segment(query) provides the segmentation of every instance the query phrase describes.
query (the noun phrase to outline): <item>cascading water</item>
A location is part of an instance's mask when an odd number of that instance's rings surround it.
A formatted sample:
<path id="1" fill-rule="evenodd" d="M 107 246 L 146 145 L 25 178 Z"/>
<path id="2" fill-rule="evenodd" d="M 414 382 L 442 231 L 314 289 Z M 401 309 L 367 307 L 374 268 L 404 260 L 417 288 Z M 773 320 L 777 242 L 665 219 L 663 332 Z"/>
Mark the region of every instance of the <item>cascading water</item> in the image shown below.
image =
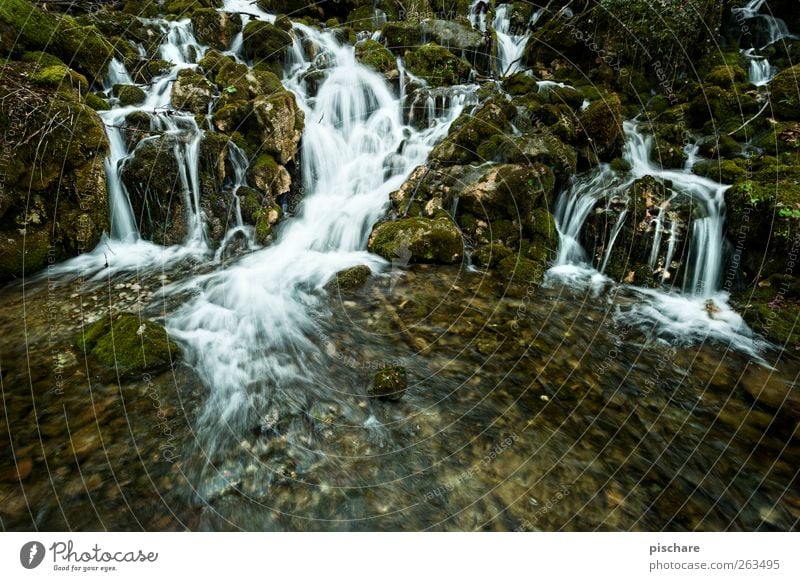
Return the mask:
<path id="1" fill-rule="evenodd" d="M 498 75 L 502 77 L 511 75 L 522 70 L 522 59 L 529 36 L 528 27 L 523 31 L 512 30 L 511 15 L 513 4 L 502 4 L 496 7 L 493 25 L 497 39 L 497 61 Z"/>
<path id="2" fill-rule="evenodd" d="M 558 257 L 549 273 L 550 279 L 570 282 L 590 280 L 594 284 L 605 284 L 609 282 L 602 274 L 627 213 L 624 209 L 618 217 L 605 249 L 599 272 L 593 268 L 580 242 L 581 234 L 588 217 L 602 197 L 610 199 L 622 195 L 639 177 L 652 176 L 670 184 L 673 196 L 681 196 L 699 205 L 701 215 L 693 219 L 691 245 L 686 262 L 686 272 L 682 293 L 629 287 L 640 299 L 621 315 L 630 323 L 651 327 L 655 324 L 657 333 L 686 339 L 712 337 L 756 356 L 763 343 L 756 339 L 741 318 L 728 305 L 728 294 L 719 290 L 725 254 L 724 224 L 725 220 L 724 193 L 730 187 L 691 173 L 691 162 L 697 157 L 694 151 L 685 170 L 665 170 L 651 161 L 653 140 L 639 131 L 636 123 L 629 121 L 623 123 L 625 138 L 624 158 L 632 169 L 625 175 L 619 175 L 604 164 L 586 176 L 575 178 L 572 185 L 559 195 L 555 213 L 559 237 Z M 663 264 L 668 268 L 674 256 L 677 235 L 676 222 L 672 220 Z M 658 259 L 659 246 L 664 234 L 657 226 L 649 261 L 655 265 Z M 664 220 L 660 214 L 654 220 Z"/>
<path id="3" fill-rule="evenodd" d="M 743 23 L 747 21 L 751 21 L 761 26 L 755 32 L 763 36 L 763 41 L 758 48 L 741 49 L 742 54 L 748 62 L 748 75 L 750 82 L 759 87 L 767 85 L 775 74 L 775 70 L 765 56 L 757 54 L 757 52 L 781 40 L 796 38 L 789 30 L 785 22 L 771 14 L 765 14 L 759 13 L 765 4 L 765 0 L 752 0 L 742 7 L 732 9 L 732 13 L 739 23 Z M 746 28 L 750 34 L 750 25 Z"/>
<path id="4" fill-rule="evenodd" d="M 428 128 L 419 131 L 403 123 L 402 94 L 396 97 L 382 76 L 356 62 L 353 46 L 340 45 L 331 32 L 320 31 L 295 23 L 294 59 L 303 61 L 290 66 L 283 84 L 293 92 L 305 114 L 301 174 L 307 194 L 293 219 L 285 223 L 274 245 L 243 258 L 229 269 L 184 284 L 173 290 L 193 290 L 195 297 L 168 318 L 168 331 L 186 347 L 187 357 L 211 391 L 201 417 L 203 446 L 217 450 L 224 442 L 237 440 L 220 436 L 225 425 L 239 435 L 275 395 L 298 385 L 308 387 L 321 380 L 323 369 L 314 369 L 314 362 L 324 355 L 314 340 L 315 312 L 322 307 L 317 291 L 339 270 L 364 263 L 377 272 L 384 260 L 364 251 L 371 227 L 383 214 L 390 192 L 399 188 L 412 170 L 423 163 L 432 146 L 447 133 L 450 123 L 459 115 L 474 87 L 457 88 L 448 108 Z M 308 68 L 321 62 L 319 54 L 327 61 L 326 78 L 311 98 L 302 79 Z M 317 59 L 307 58 L 304 47 L 311 43 L 316 46 Z M 225 9 L 237 9 L 232 1 Z"/>

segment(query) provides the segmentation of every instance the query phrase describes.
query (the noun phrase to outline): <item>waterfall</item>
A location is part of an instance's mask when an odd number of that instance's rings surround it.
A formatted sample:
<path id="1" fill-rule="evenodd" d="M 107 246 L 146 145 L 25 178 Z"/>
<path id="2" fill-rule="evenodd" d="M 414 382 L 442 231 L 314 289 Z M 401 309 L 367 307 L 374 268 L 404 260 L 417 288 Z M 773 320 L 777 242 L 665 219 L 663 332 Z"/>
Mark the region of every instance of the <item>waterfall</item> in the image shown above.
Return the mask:
<path id="1" fill-rule="evenodd" d="M 652 329 L 656 336 L 677 337 L 687 341 L 713 339 L 726 343 L 761 360 L 758 353 L 766 344 L 754 336 L 742 319 L 728 304 L 728 294 L 719 291 L 725 252 L 724 224 L 725 220 L 724 193 L 730 187 L 691 173 L 691 166 L 696 157 L 696 147 L 687 148 L 690 160 L 684 170 L 665 170 L 651 161 L 653 139 L 640 132 L 635 122 L 627 121 L 623 124 L 625 139 L 624 158 L 632 168 L 626 175 L 619 175 L 604 164 L 584 176 L 575 177 L 570 186 L 560 193 L 556 205 L 555 217 L 559 236 L 559 248 L 556 261 L 548 273 L 548 281 L 597 287 L 606 285 L 610 281 L 602 275 L 628 211 L 621 211 L 609 237 L 599 272 L 594 268 L 580 242 L 580 236 L 588 217 L 602 198 L 611 199 L 622 194 L 638 179 L 649 175 L 670 183 L 673 198 L 681 196 L 699 205 L 700 215 L 694 218 L 690 249 L 686 262 L 686 273 L 682 291 L 666 291 L 625 285 L 624 289 L 638 299 L 617 314 L 628 323 Z M 651 266 L 658 262 L 658 247 L 663 235 L 663 209 L 654 219 L 657 225 L 649 260 Z M 672 220 L 663 264 L 670 265 L 676 249 L 677 222 Z"/>
<path id="2" fill-rule="evenodd" d="M 511 75 L 522 70 L 521 63 L 529 36 L 527 28 L 522 34 L 514 34 L 520 31 L 512 30 L 511 19 L 512 4 L 501 4 L 495 8 L 495 17 L 493 24 L 497 39 L 497 55 L 498 75 L 502 77 Z"/>
<path id="3" fill-rule="evenodd" d="M 299 388 L 321 380 L 322 368 L 314 372 L 313 363 L 321 354 L 313 336 L 321 303 L 318 290 L 339 270 L 364 263 L 377 272 L 385 261 L 364 251 L 373 224 L 383 215 L 391 192 L 399 188 L 413 169 L 424 163 L 431 147 L 443 137 L 477 87 L 457 87 L 448 107 L 422 131 L 403 123 L 402 95 L 395 95 L 383 76 L 357 62 L 352 46 L 340 45 L 333 32 L 316 30 L 296 22 L 293 33 L 301 62 L 287 68 L 284 85 L 293 92 L 306 117 L 300 171 L 306 195 L 293 218 L 282 225 L 275 244 L 244 257 L 229 268 L 175 286 L 174 291 L 192 289 L 193 298 L 167 319 L 168 332 L 184 345 L 187 357 L 211 392 L 201 416 L 202 432 L 209 438 L 202 445 L 215 449 L 221 442 L 220 429 L 245 430 L 273 391 Z M 313 98 L 308 95 L 302 79 L 310 67 L 327 62 L 326 75 Z M 310 59 L 302 47 L 314 43 L 317 59 Z M 228 0 L 225 9 L 234 10 L 237 4 Z"/>
<path id="4" fill-rule="evenodd" d="M 469 20 L 473 28 L 478 28 L 481 32 L 486 32 L 486 22 L 488 7 L 488 0 L 473 0 L 469 12 Z"/>
<path id="5" fill-rule="evenodd" d="M 760 48 L 762 49 L 783 39 L 794 39 L 798 37 L 789 32 L 787 25 L 782 19 L 777 18 L 770 14 L 761 14 L 760 11 L 767 0 L 750 0 L 747 4 L 739 8 L 734 8 L 731 10 L 738 22 L 743 23 L 746 21 L 755 21 L 761 24 L 765 29 L 766 34 L 763 42 Z"/>

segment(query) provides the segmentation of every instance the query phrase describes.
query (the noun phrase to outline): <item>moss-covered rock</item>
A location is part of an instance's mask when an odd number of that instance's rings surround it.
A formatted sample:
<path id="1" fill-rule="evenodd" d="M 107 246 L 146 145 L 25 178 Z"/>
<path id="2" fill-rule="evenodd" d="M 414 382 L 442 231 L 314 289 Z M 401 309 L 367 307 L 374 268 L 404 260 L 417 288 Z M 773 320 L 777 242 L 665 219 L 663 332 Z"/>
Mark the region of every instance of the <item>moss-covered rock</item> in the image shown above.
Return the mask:
<path id="1" fill-rule="evenodd" d="M 790 120 L 800 120 L 800 65 L 796 65 L 777 74 L 773 80 L 769 83 L 771 103 L 774 113 L 783 119 Z"/>
<path id="2" fill-rule="evenodd" d="M 371 396 L 393 401 L 401 399 L 407 388 L 407 376 L 405 367 L 401 366 L 391 366 L 380 369 L 374 374 L 372 382 L 368 388 L 367 392 Z"/>
<path id="3" fill-rule="evenodd" d="M 371 67 L 376 70 L 383 73 L 387 73 L 397 68 L 396 60 L 392 53 L 380 43 L 371 38 L 356 45 L 355 52 L 356 57 L 361 64 Z"/>
<path id="4" fill-rule="evenodd" d="M 460 84 L 466 82 L 470 76 L 471 66 L 467 61 L 456 56 L 447 49 L 434 43 L 428 43 L 412 51 L 408 51 L 405 56 L 407 69 L 412 73 L 425 80 L 433 86 L 438 86 Z"/>
<path id="5" fill-rule="evenodd" d="M 302 111 L 297 105 L 293 94 L 287 91 L 284 91 L 255 99 L 252 106 L 252 117 L 256 125 L 255 129 L 256 143 L 261 146 L 266 153 L 272 154 L 279 163 L 284 164 L 295 159 L 297 154 L 304 123 L 304 116 Z"/>
<path id="6" fill-rule="evenodd" d="M 292 182 L 291 176 L 286 168 L 278 163 L 270 154 L 262 153 L 251 163 L 248 169 L 248 182 L 255 188 L 261 191 L 269 194 L 275 199 L 284 194 L 290 191 Z"/>
<path id="7" fill-rule="evenodd" d="M 57 64 L 35 70 L 32 76 L 32 81 L 37 84 L 54 88 L 68 88 L 83 92 L 88 91 L 88 81 L 84 76 L 70 69 L 65 65 Z"/>
<path id="8" fill-rule="evenodd" d="M 142 140 L 138 145 L 123 167 L 122 178 L 129 195 L 134 215 L 139 221 L 139 229 L 143 238 L 164 245 L 180 244 L 185 240 L 187 233 L 186 210 L 182 192 L 179 169 L 174 156 L 175 137 L 165 135 Z"/>
<path id="9" fill-rule="evenodd" d="M 287 32 L 270 23 L 258 20 L 253 20 L 246 25 L 243 32 L 243 46 L 245 55 L 255 63 L 263 66 L 280 76 L 288 49 L 292 43 L 292 38 Z"/>
<path id="10" fill-rule="evenodd" d="M 512 254 L 512 250 L 508 248 L 501 242 L 497 241 L 479 246 L 472 254 L 472 260 L 477 266 L 485 268 L 494 268 L 504 259 Z"/>
<path id="11" fill-rule="evenodd" d="M 134 85 L 114 85 L 113 89 L 119 100 L 121 106 L 129 106 L 141 104 L 145 100 L 146 95 L 142 89 Z"/>
<path id="12" fill-rule="evenodd" d="M 395 221 L 382 223 L 375 227 L 370 237 L 369 250 L 389 260 L 406 257 L 413 263 L 429 263 L 452 264 L 461 261 L 463 254 L 463 241 L 458 227 L 447 216 L 432 220 L 420 217 L 402 219 Z"/>
<path id="13" fill-rule="evenodd" d="M 356 290 L 363 286 L 372 275 L 370 268 L 364 265 L 360 265 L 339 271 L 329 285 L 330 289 L 347 292 Z"/>
<path id="14" fill-rule="evenodd" d="M 400 56 L 403 56 L 407 50 L 420 46 L 422 37 L 421 32 L 417 23 L 406 21 L 389 21 L 383 25 L 382 32 L 382 37 L 391 51 Z"/>
<path id="15" fill-rule="evenodd" d="M 99 96 L 94 93 L 88 93 L 85 98 L 85 104 L 91 108 L 96 111 L 103 111 L 110 110 L 111 108 L 110 104 L 103 98 Z"/>
<path id="16" fill-rule="evenodd" d="M 94 79 L 102 80 L 106 73 L 108 63 L 114 55 L 113 45 L 93 26 L 82 26 L 74 18 L 42 11 L 26 0 L 4 0 L 0 7 L 0 51 L 7 54 L 46 50 L 60 58 L 63 63 Z"/>
<path id="17" fill-rule="evenodd" d="M 748 288 L 732 295 L 732 301 L 737 310 L 753 330 L 775 344 L 789 351 L 800 349 L 800 278 L 777 274 L 765 280 L 754 288 Z"/>
<path id="18" fill-rule="evenodd" d="M 623 135 L 621 105 L 620 98 L 613 94 L 601 100 L 591 103 L 579 116 L 580 125 L 600 159 L 609 161 L 620 154 L 623 143 Z"/>
<path id="19" fill-rule="evenodd" d="M 65 86 L 66 80 L 58 87 L 49 82 L 32 82 L 31 64 L 7 61 L 4 66 L 0 94 L 0 149 L 10 153 L 0 158 L 0 173 L 3 177 L 3 187 L 0 193 L 0 263 L 0 279 L 5 280 L 19 276 L 23 273 L 31 274 L 53 261 L 87 251 L 98 242 L 103 231 L 108 228 L 108 205 L 103 161 L 108 147 L 103 126 L 95 111 L 82 102 L 81 91 Z M 72 75 L 61 65 L 51 65 L 59 69 L 59 74 Z M 26 87 L 25 98 L 18 98 L 18 87 Z"/>
<path id="20" fill-rule="evenodd" d="M 180 71 L 172 87 L 171 96 L 172 105 L 178 109 L 186 110 L 199 115 L 203 115 L 207 113 L 214 96 L 214 85 L 201 74 L 193 69 L 188 68 Z"/>
<path id="21" fill-rule="evenodd" d="M 520 284 L 531 284 L 538 285 L 542 283 L 544 279 L 544 275 L 547 269 L 546 264 L 539 263 L 516 254 L 513 254 L 499 261 L 497 268 L 498 273 L 507 280 Z"/>
<path id="22" fill-rule="evenodd" d="M 725 88 L 731 88 L 738 84 L 747 80 L 747 73 L 740 65 L 719 65 L 711 69 L 705 79 L 707 82 Z"/>
<path id="23" fill-rule="evenodd" d="M 430 154 L 430 158 L 443 163 L 462 164 L 480 160 L 478 149 L 483 143 L 495 136 L 501 136 L 509 132 L 511 126 L 510 119 L 517 113 L 510 104 L 501 99 L 492 99 L 485 102 L 474 114 L 464 113 L 452 124 L 448 135 Z"/>
<path id="24" fill-rule="evenodd" d="M 227 50 L 233 39 L 241 28 L 241 15 L 217 10 L 213 8 L 202 8 L 193 11 L 190 15 L 196 37 L 201 43 L 220 50 Z"/>
<path id="25" fill-rule="evenodd" d="M 113 318 L 105 317 L 86 328 L 76 339 L 76 346 L 86 353 L 90 353 L 103 366 L 116 368 L 122 376 L 170 366 L 181 355 L 177 345 L 171 341 L 163 327 L 132 313 L 122 313 Z"/>

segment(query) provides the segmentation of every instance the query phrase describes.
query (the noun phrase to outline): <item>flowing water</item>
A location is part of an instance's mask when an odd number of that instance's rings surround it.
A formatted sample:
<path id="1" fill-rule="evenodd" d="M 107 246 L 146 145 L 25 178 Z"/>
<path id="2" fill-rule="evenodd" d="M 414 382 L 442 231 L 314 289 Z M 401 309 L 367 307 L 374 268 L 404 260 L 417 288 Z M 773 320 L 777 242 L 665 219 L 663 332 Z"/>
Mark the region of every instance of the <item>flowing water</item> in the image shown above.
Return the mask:
<path id="1" fill-rule="evenodd" d="M 495 9 L 495 17 L 493 23 L 493 27 L 496 33 L 497 43 L 497 72 L 500 77 L 510 76 L 523 69 L 523 58 L 528 39 L 530 35 L 529 29 L 536 21 L 540 13 L 536 12 L 532 18 L 530 23 L 521 30 L 514 29 L 511 22 L 511 13 L 514 4 L 500 4 Z"/>
<path id="2" fill-rule="evenodd" d="M 396 87 L 355 61 L 353 47 L 339 43 L 332 34 L 297 24 L 285 82 L 305 114 L 300 176 L 307 196 L 271 246 L 224 264 L 207 252 L 197 189 L 197 146 L 204 132 L 188 115 L 163 115 L 177 70 L 193 64 L 203 52 L 185 23 L 153 22 L 167 33 L 162 50 L 177 66 L 149 88 L 146 105 L 130 109 L 116 107 L 104 116 L 112 146 L 108 161 L 113 231 L 94 252 L 47 270 L 38 279 L 0 289 L 0 380 L 7 415 L 0 419 L 0 443 L 7 445 L 13 417 L 13 457 L 33 475 L 22 494 L 0 466 L 0 523 L 3 529 L 44 529 L 251 530 L 787 530 L 800 519 L 795 422 L 754 403 L 754 393 L 785 393 L 800 368 L 796 356 L 765 345 L 728 306 L 719 286 L 723 252 L 724 186 L 684 171 L 664 170 L 650 161 L 652 142 L 631 122 L 625 124 L 628 176 L 604 167 L 578 178 L 559 197 L 556 212 L 561 244 L 545 288 L 520 288 L 471 269 L 394 265 L 364 251 L 371 227 L 384 213 L 388 199 L 474 99 L 475 86 L 456 87 L 426 110 L 424 128 L 404 117 L 407 86 L 404 68 Z M 703 212 L 694 224 L 686 288 L 673 292 L 616 285 L 593 266 L 580 242 L 581 229 L 598 202 L 647 174 L 672 182 L 673 195 L 693 198 Z M 118 169 L 129 155 L 117 126 L 132 109 L 151 112 L 152 128 L 180 137 L 174 150 L 192 226 L 185 244 L 166 249 L 140 240 Z M 162 372 L 130 378 L 101 367 L 74 348 L 75 330 L 112 312 L 133 312 L 165 322 L 187 363 Z M 383 402 L 365 394 L 375 370 L 389 365 L 405 365 L 410 385 L 401 402 Z M 375 274 L 359 292 L 341 293 L 326 284 L 338 270 L 363 263 Z M 232 147 L 233 193 L 245 183 L 247 158 Z M 326 77 L 312 97 L 303 80 L 310 67 L 322 67 Z M 244 0 L 227 0 L 224 9 L 272 19 Z M 239 213 L 228 235 L 251 232 Z M 116 61 L 110 78 L 119 83 L 130 80 Z M 657 230 L 662 238 L 675 236 L 672 226 Z M 713 318 L 706 308 L 708 299 L 720 306 Z M 655 241 L 650 262 L 662 261 Z M 229 48 L 239 57 L 241 36 Z M 7 388 L 29 384 L 30 394 Z"/>

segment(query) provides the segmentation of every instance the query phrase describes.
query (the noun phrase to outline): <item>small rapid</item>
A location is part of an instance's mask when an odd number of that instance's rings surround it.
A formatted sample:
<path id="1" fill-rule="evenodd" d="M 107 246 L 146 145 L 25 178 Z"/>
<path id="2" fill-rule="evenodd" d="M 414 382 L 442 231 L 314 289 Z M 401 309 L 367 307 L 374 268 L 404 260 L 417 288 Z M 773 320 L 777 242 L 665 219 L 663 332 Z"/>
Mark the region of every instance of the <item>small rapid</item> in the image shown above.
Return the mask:
<path id="1" fill-rule="evenodd" d="M 694 146 L 687 146 L 688 162 L 683 170 L 665 169 L 652 161 L 653 138 L 641 132 L 636 122 L 627 120 L 623 125 L 625 140 L 623 158 L 630 166 L 630 172 L 619 173 L 604 164 L 585 175 L 575 177 L 570 186 L 560 193 L 556 203 L 555 216 L 559 237 L 559 248 L 554 265 L 547 274 L 550 283 L 558 281 L 604 288 L 613 282 L 605 276 L 605 269 L 618 235 L 627 217 L 631 200 L 625 200 L 626 206 L 618 215 L 600 264 L 594 263 L 580 242 L 587 220 L 602 199 L 625 199 L 627 190 L 640 178 L 651 176 L 669 185 L 671 195 L 695 204 L 699 211 L 692 221 L 689 250 L 684 265 L 684 279 L 680 289 L 673 286 L 655 289 L 621 285 L 625 292 L 632 293 L 636 298 L 618 312 L 617 317 L 626 323 L 652 329 L 656 336 L 688 342 L 714 339 L 756 357 L 767 344 L 753 334 L 741 317 L 728 305 L 729 293 L 719 290 L 726 258 L 725 221 L 725 191 L 730 187 L 691 173 L 692 163 L 697 159 Z M 667 274 L 671 267 L 678 238 L 676 222 L 672 219 L 668 231 L 664 226 L 663 211 L 651 218 L 655 225 L 649 260 L 651 267 L 661 261 Z M 659 257 L 659 252 L 664 252 L 663 261 Z"/>
<path id="2" fill-rule="evenodd" d="M 283 225 L 274 244 L 244 257 L 229 268 L 174 285 L 167 293 L 189 292 L 192 298 L 167 318 L 167 330 L 186 347 L 187 359 L 211 391 L 200 418 L 200 444 L 211 453 L 237 437 L 254 424 L 268 403 L 299 386 L 311 387 L 325 375 L 317 321 L 326 317 L 321 289 L 337 271 L 362 264 L 378 273 L 385 261 L 364 251 L 373 224 L 383 215 L 391 192 L 399 188 L 413 169 L 422 164 L 433 145 L 446 135 L 451 122 L 460 114 L 475 87 L 455 87 L 448 106 L 421 131 L 406 124 L 403 118 L 403 83 L 398 96 L 382 76 L 357 62 L 352 46 L 339 44 L 334 33 L 294 24 L 294 45 L 284 85 L 293 92 L 306 118 L 302 141 L 301 174 L 306 195 L 293 218 Z M 326 62 L 325 79 L 311 97 L 303 77 L 310 67 Z M 229 2 L 225 9 L 238 10 L 236 2 Z"/>

